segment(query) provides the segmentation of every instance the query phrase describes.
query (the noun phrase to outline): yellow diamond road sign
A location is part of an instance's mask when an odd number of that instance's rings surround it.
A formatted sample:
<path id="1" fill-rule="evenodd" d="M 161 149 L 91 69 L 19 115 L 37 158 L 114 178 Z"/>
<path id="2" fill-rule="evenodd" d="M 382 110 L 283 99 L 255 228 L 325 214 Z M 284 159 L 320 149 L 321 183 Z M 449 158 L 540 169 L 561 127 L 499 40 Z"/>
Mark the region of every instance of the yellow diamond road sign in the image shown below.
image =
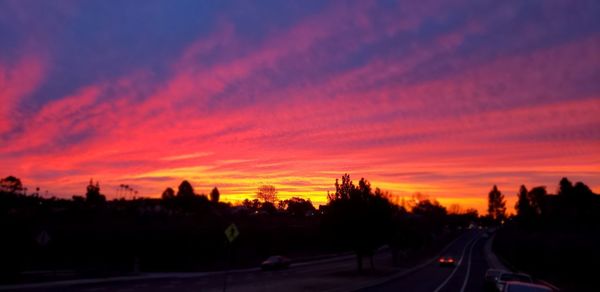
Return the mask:
<path id="1" fill-rule="evenodd" d="M 239 234 L 239 232 L 235 224 L 232 223 L 232 224 L 227 227 L 225 231 L 225 234 L 227 238 L 230 243 L 234 241 L 238 236 Z"/>
<path id="2" fill-rule="evenodd" d="M 40 246 L 47 246 L 51 239 L 48 233 L 44 230 L 45 231 L 40 232 L 38 236 L 37 235 L 36 240 Z"/>

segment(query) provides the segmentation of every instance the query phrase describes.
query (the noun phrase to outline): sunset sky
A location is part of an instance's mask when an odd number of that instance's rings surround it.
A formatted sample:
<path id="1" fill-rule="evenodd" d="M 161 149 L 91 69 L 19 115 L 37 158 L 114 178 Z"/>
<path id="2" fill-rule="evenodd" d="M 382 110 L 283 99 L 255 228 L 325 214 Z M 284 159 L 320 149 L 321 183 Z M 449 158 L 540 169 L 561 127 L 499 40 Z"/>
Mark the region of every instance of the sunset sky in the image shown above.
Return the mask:
<path id="1" fill-rule="evenodd" d="M 323 204 L 336 178 L 348 172 L 355 181 L 364 176 L 377 187 L 403 197 L 420 191 L 446 205 L 456 203 L 483 211 L 491 185 L 497 184 L 513 208 L 519 184 L 544 185 L 553 193 L 562 175 L 588 184 L 597 194 L 600 190 L 600 1 L 496 1 L 182 1 L 0 1 L 0 176 L 17 175 L 30 190 L 39 187 L 60 198 L 83 194 L 90 177 L 100 181 L 102 192 L 112 199 L 119 184 L 129 184 L 142 196 L 158 197 L 166 187 L 174 187 L 187 178 L 199 193 L 207 193 L 216 185 L 225 200 L 234 201 L 252 196 L 260 184 L 273 184 L 283 197 L 302 196 Z"/>

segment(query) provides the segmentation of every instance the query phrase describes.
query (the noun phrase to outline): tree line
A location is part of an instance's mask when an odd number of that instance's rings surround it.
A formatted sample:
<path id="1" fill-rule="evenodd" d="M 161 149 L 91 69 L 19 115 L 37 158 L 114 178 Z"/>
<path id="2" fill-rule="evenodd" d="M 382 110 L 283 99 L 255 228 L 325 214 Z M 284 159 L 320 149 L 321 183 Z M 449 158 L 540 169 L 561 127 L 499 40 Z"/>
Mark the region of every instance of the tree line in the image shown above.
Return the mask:
<path id="1" fill-rule="evenodd" d="M 595 263 L 600 261 L 600 254 L 596 251 L 600 245 L 600 196 L 596 194 L 583 182 L 573 183 L 566 177 L 559 180 L 555 193 L 549 193 L 547 186 L 536 186 L 529 188 L 522 184 L 516 193 L 515 215 L 506 217 L 504 197 L 495 186 L 489 194 L 489 215 L 506 223 L 497 231 L 493 245 L 493 249 L 498 255 L 517 269 L 528 273 L 538 278 L 549 280 L 566 291 L 587 291 L 591 287 L 597 286 L 594 269 L 590 269 L 585 263 Z"/>
<path id="2" fill-rule="evenodd" d="M 548 193 L 546 186 L 538 186 L 528 189 L 525 185 L 521 185 L 516 195 L 517 201 L 514 207 L 516 212 L 513 219 L 523 225 L 539 224 L 564 224 L 571 225 L 575 224 L 583 226 L 599 224 L 600 214 L 600 196 L 596 195 L 584 182 L 576 182 L 574 185 L 568 178 L 564 177 L 559 181 L 556 194 Z M 488 217 L 493 221 L 499 223 L 508 219 L 505 197 L 495 184 L 488 195 Z"/>
<path id="3" fill-rule="evenodd" d="M 356 254 L 358 270 L 363 270 L 363 260 L 371 258 L 378 248 L 388 244 L 397 264 L 412 250 L 420 250 L 448 236 L 460 226 L 465 226 L 479 219 L 476 211 L 451 214 L 436 201 L 421 196 L 410 204 L 394 204 L 390 194 L 372 186 L 364 177 L 355 184 L 347 173 L 334 182 L 335 192 L 328 194 L 327 204 L 316 207 L 311 200 L 297 197 L 279 200 L 276 187 L 269 185 L 260 186 L 253 197 L 236 206 L 220 201 L 221 193 L 215 186 L 208 195 L 197 193 L 188 181 L 182 181 L 176 189 L 166 188 L 160 198 L 113 199 L 107 200 L 98 181 L 90 180 L 85 189 L 85 195 L 75 195 L 70 199 L 44 198 L 36 194 L 26 194 L 20 180 L 13 176 L 0 180 L 0 224 L 9 239 L 0 243 L 0 250 L 7 252 L 7 260 L 1 264 L 3 278 L 18 275 L 20 271 L 48 267 L 66 268 L 73 267 L 78 271 L 99 272 L 130 271 L 133 262 L 139 262 L 144 271 L 216 269 L 222 267 L 225 249 L 224 229 L 232 223 L 237 224 L 241 234 L 234 244 L 238 266 L 253 265 L 272 253 L 289 254 L 313 254 L 352 251 Z M 41 233 L 47 233 L 49 240 L 44 246 L 37 241 Z"/>

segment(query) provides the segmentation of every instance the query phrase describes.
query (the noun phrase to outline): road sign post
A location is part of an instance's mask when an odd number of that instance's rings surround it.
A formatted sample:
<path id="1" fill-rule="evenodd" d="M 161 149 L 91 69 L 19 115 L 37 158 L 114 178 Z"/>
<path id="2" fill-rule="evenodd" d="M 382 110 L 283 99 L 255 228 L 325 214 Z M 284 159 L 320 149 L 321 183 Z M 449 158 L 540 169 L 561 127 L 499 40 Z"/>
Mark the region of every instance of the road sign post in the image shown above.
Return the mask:
<path id="1" fill-rule="evenodd" d="M 224 232 L 227 240 L 226 245 L 227 250 L 228 248 L 229 258 L 229 262 L 225 275 L 224 274 L 223 292 L 225 292 L 227 287 L 227 281 L 229 269 L 230 269 L 233 261 L 233 256 L 232 245 L 233 243 L 239 235 L 239 231 L 237 227 L 234 223 L 232 223 L 226 228 Z"/>

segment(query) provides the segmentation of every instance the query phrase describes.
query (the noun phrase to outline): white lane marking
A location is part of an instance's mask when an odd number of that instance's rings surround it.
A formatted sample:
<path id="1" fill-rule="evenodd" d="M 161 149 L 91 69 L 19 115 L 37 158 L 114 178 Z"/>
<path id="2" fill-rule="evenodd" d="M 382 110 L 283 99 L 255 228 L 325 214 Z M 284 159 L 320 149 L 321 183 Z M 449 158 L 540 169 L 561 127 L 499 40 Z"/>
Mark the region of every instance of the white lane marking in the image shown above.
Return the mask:
<path id="1" fill-rule="evenodd" d="M 466 274 L 465 279 L 461 288 L 460 292 L 464 292 L 466 288 L 468 281 L 470 273 L 471 260 L 472 256 L 472 252 L 474 247 L 477 243 L 481 237 L 478 237 L 473 244 L 470 249 L 467 262 L 467 270 Z"/>
<path id="2" fill-rule="evenodd" d="M 471 243 L 477 238 L 478 238 L 478 234 L 477 236 L 467 243 L 463 249 L 462 254 L 461 252 L 461 257 L 457 265 L 451 273 L 434 291 L 434 292 L 438 292 L 439 291 L 444 287 L 453 276 L 459 268 L 462 263 L 464 256 Z"/>

